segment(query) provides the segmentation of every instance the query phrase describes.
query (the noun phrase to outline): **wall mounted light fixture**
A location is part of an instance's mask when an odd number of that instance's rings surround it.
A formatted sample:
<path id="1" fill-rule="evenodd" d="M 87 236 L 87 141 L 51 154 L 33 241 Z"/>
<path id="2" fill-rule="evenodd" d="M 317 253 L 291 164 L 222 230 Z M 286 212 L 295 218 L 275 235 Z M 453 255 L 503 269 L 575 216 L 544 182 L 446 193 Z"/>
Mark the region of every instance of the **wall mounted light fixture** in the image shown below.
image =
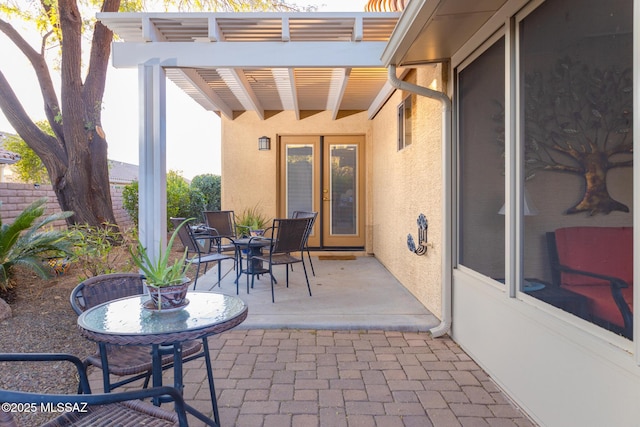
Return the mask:
<path id="1" fill-rule="evenodd" d="M 258 139 L 258 144 L 259 150 L 270 150 L 270 142 L 271 142 L 270 138 L 266 136 L 263 136 Z"/>
<path id="2" fill-rule="evenodd" d="M 427 242 L 428 221 L 423 213 L 418 216 L 417 223 L 419 229 L 418 238 L 418 244 L 417 246 L 411 234 L 408 234 L 407 239 L 407 245 L 409 250 L 417 255 L 421 256 L 426 254 L 429 246 L 432 246 L 432 244 Z"/>

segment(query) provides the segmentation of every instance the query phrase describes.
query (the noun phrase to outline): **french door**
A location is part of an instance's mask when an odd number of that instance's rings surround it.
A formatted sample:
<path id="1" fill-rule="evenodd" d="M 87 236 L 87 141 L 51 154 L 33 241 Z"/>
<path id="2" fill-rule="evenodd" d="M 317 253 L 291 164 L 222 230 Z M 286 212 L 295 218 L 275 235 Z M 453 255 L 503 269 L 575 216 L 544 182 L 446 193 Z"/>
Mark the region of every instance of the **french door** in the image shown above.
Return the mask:
<path id="1" fill-rule="evenodd" d="M 280 179 L 279 198 L 280 215 L 290 217 L 295 210 L 315 211 L 319 213 L 313 232 L 309 240 L 309 246 L 317 248 L 359 248 L 365 245 L 364 224 L 365 215 L 364 208 L 364 136 L 359 135 L 306 136 L 280 136 L 279 175 Z"/>

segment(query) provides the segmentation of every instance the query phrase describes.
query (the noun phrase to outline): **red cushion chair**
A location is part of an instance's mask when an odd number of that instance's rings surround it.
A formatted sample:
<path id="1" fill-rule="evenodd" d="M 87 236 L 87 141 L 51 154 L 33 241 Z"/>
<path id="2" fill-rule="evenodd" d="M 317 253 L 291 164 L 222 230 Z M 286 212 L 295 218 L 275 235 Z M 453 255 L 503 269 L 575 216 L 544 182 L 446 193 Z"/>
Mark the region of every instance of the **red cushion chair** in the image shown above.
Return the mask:
<path id="1" fill-rule="evenodd" d="M 590 313 L 595 320 L 611 325 L 614 330 L 618 330 L 624 335 L 631 338 L 632 328 L 633 296 L 633 227 L 568 227 L 558 229 L 553 233 L 549 233 L 549 245 L 554 273 L 554 283 L 567 290 L 588 297 L 590 304 Z"/>

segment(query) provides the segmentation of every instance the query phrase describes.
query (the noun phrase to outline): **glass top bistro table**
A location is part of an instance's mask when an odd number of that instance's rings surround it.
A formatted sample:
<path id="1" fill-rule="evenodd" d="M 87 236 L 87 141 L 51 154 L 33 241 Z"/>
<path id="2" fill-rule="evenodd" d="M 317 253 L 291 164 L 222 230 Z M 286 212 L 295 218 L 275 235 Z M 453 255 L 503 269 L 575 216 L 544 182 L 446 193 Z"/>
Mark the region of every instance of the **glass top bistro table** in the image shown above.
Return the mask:
<path id="1" fill-rule="evenodd" d="M 78 318 L 78 325 L 82 335 L 99 344 L 103 361 L 103 366 L 107 366 L 105 345 L 151 345 L 153 366 L 152 370 L 153 386 L 162 386 L 162 372 L 161 355 L 170 351 L 174 351 L 174 387 L 181 393 L 183 389 L 182 356 L 182 343 L 189 340 L 202 339 L 203 352 L 195 357 L 204 356 L 206 365 L 214 418 L 212 424 L 210 419 L 189 405 L 187 411 L 209 425 L 219 426 L 219 417 L 207 337 L 231 329 L 244 321 L 248 313 L 248 307 L 240 298 L 207 292 L 192 292 L 186 294 L 190 303 L 180 310 L 168 312 L 154 312 L 143 307 L 150 297 L 144 294 L 110 301 L 96 306 L 82 313 Z"/>

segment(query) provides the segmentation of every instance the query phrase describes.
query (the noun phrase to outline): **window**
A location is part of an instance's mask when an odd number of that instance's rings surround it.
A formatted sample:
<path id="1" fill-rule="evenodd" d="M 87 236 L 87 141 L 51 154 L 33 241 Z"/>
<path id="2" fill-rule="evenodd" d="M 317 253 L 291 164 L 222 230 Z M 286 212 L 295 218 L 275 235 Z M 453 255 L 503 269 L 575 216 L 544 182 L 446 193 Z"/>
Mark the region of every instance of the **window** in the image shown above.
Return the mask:
<path id="1" fill-rule="evenodd" d="M 505 86 L 504 74 L 505 48 L 504 38 L 501 38 L 458 73 L 459 137 L 459 162 L 460 168 L 458 185 L 460 194 L 459 201 L 459 263 L 494 279 L 503 279 L 505 275 L 505 216 L 499 212 L 505 201 L 504 196 L 505 183 L 504 178 L 504 108 Z"/>
<path id="2" fill-rule="evenodd" d="M 567 0 L 545 2 L 516 16 L 515 50 L 502 38 L 475 53 L 456 68 L 458 155 L 458 263 L 499 282 L 507 275 L 515 279 L 520 299 L 534 298 L 613 333 L 632 339 L 633 299 L 633 98 L 633 0 Z M 505 209 L 505 189 L 514 193 Z M 516 90 L 507 98 L 505 87 Z"/>
<path id="3" fill-rule="evenodd" d="M 523 157 L 520 161 L 525 177 L 526 192 L 522 192 L 535 207 L 531 214 L 521 218 L 523 234 L 523 282 L 522 291 L 613 332 L 631 338 L 631 330 L 618 303 L 633 307 L 633 240 L 632 236 L 633 216 L 632 114 L 633 4 L 631 0 L 569 0 L 545 2 L 519 23 L 520 87 Z M 618 296 L 610 282 L 582 274 L 561 273 L 554 266 L 556 252 L 564 266 L 623 279 L 630 286 L 618 290 Z M 554 232 L 558 243 L 555 250 L 547 243 Z M 545 290 L 535 291 L 535 284 L 547 286 Z"/>
<path id="4" fill-rule="evenodd" d="M 412 141 L 412 100 L 413 96 L 407 96 L 398 107 L 398 151 L 399 151 L 410 145 Z"/>

